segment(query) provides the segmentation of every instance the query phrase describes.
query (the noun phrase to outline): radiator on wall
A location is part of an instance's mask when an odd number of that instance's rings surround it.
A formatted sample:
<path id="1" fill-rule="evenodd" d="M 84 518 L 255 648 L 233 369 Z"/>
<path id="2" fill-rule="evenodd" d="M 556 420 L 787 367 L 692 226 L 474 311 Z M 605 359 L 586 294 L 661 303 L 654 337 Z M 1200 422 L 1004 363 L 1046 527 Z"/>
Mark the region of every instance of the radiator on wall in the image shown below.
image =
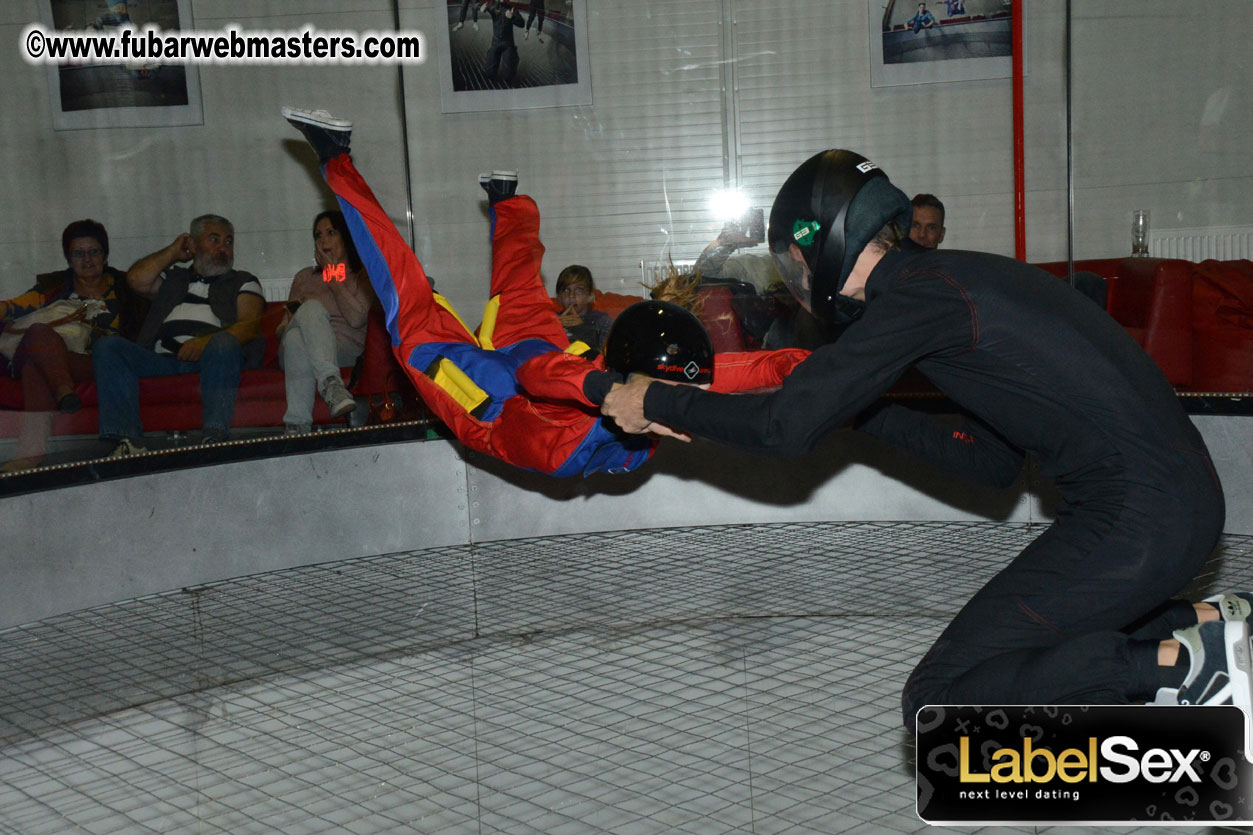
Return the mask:
<path id="1" fill-rule="evenodd" d="M 664 263 L 640 261 L 641 272 L 642 294 L 646 299 L 648 295 L 647 288 L 655 285 L 667 276 L 670 266 L 674 267 L 679 273 L 691 272 L 695 264 L 695 260 L 671 260 Z"/>
<path id="2" fill-rule="evenodd" d="M 288 297 L 292 281 L 291 277 L 284 279 L 259 279 L 262 286 L 264 297 L 267 302 L 272 302 L 285 301 Z"/>
<path id="3" fill-rule="evenodd" d="M 1209 259 L 1228 260 L 1253 258 L 1253 226 L 1233 226 L 1184 229 L 1168 229 L 1157 232 L 1149 231 L 1149 253 L 1151 257 L 1175 258 L 1198 262 Z"/>

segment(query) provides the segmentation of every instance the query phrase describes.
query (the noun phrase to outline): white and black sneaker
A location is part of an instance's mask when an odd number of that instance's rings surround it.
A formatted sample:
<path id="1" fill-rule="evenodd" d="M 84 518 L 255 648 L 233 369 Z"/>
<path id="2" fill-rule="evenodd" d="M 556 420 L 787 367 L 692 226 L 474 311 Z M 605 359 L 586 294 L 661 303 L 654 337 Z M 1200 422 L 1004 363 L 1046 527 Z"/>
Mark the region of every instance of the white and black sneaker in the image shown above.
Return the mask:
<path id="1" fill-rule="evenodd" d="M 479 183 L 488 195 L 489 204 L 493 206 L 502 201 L 516 195 L 518 181 L 518 171 L 497 170 L 490 173 L 479 174 Z"/>
<path id="2" fill-rule="evenodd" d="M 306 110 L 284 106 L 281 111 L 284 118 L 302 133 L 317 155 L 321 164 L 325 164 L 337 156 L 349 153 L 352 128 L 352 121 L 335 116 L 324 110 Z"/>
<path id="3" fill-rule="evenodd" d="M 1243 592 L 1227 592 L 1207 598 L 1203 602 L 1208 603 L 1216 608 L 1219 612 L 1222 621 L 1247 621 L 1253 613 L 1253 593 Z"/>
<path id="4" fill-rule="evenodd" d="M 1223 705 L 1232 704 L 1242 709 L 1246 717 L 1246 728 L 1253 728 L 1253 662 L 1251 655 L 1249 624 L 1241 620 L 1207 622 L 1173 632 L 1175 637 L 1189 654 L 1190 666 L 1183 683 L 1175 694 L 1175 703 L 1182 705 Z M 1245 739 L 1246 750 L 1253 750 L 1253 741 Z M 1163 694 L 1159 691 L 1159 704 Z"/>
<path id="5" fill-rule="evenodd" d="M 352 412 L 357 405 L 354 398 L 337 374 L 327 377 L 322 383 L 319 389 L 321 396 L 327 404 L 330 411 L 331 420 L 339 419 Z"/>

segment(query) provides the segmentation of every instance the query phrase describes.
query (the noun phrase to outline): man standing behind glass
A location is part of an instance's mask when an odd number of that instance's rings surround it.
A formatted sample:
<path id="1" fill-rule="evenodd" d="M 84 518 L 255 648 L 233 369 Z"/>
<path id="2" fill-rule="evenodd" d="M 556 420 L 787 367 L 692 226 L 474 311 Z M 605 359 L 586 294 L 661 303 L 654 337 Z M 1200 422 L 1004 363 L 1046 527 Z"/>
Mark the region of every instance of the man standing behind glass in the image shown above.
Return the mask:
<path id="1" fill-rule="evenodd" d="M 912 198 L 913 214 L 908 237 L 920 246 L 929 249 L 937 249 L 945 236 L 945 209 L 943 204 L 934 194 L 920 193 Z"/>

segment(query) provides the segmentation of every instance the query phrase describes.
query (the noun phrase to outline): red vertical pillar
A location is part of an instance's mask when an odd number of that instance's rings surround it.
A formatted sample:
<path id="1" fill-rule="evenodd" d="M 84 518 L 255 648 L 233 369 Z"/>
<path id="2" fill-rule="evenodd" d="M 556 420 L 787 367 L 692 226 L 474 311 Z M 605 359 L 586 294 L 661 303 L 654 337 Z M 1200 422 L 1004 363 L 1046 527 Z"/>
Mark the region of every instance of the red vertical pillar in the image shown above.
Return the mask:
<path id="1" fill-rule="evenodd" d="M 1025 202 L 1025 152 L 1023 86 L 1024 49 L 1023 40 L 1023 0 L 1013 0 L 1011 9 L 1012 17 L 1012 69 L 1013 127 L 1014 207 L 1015 258 L 1022 261 L 1026 260 Z"/>

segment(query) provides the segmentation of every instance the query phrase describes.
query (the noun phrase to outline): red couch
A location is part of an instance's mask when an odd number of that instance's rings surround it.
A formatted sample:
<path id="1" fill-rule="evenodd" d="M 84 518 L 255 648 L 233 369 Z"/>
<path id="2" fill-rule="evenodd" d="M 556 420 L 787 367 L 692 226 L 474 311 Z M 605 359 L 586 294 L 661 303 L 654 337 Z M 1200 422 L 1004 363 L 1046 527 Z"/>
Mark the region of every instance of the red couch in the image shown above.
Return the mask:
<path id="1" fill-rule="evenodd" d="M 1074 270 L 1094 272 L 1106 277 L 1108 296 L 1106 310 L 1141 344 L 1177 389 L 1196 392 L 1253 392 L 1253 260 L 1188 262 L 1180 259 L 1128 258 L 1075 261 Z M 1038 265 L 1058 276 L 1067 275 L 1064 261 Z"/>
<path id="2" fill-rule="evenodd" d="M 275 331 L 283 316 L 285 303 L 275 302 L 266 304 L 261 329 L 266 346 L 263 367 L 243 371 L 231 425 L 237 427 L 280 427 L 286 407 L 284 375 L 278 364 L 278 338 Z M 202 417 L 198 374 L 145 378 L 140 380 L 140 413 L 145 431 L 200 430 Z M 355 396 L 376 401 L 399 392 L 409 401 L 414 390 L 393 356 L 380 307 L 370 313 L 365 350 L 357 368 L 341 368 L 341 374 Z M 57 415 L 53 427 L 53 435 L 95 435 L 98 427 L 97 393 L 95 382 L 80 383 L 77 390 L 84 407 L 73 415 Z M 0 411 L 0 421 L 0 435 L 15 435 L 23 399 L 20 382 L 6 368 L 0 369 Z M 320 398 L 315 398 L 314 423 L 330 423 L 328 408 Z"/>

